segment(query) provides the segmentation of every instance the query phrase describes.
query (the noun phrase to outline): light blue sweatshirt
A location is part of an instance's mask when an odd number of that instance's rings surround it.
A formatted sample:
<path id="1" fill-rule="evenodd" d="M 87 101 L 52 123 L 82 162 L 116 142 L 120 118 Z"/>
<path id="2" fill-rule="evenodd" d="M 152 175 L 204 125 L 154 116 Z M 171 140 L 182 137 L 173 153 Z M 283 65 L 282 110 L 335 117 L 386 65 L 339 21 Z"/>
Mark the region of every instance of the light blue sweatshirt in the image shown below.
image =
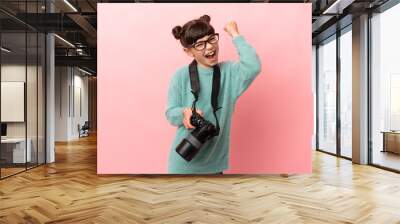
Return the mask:
<path id="1" fill-rule="evenodd" d="M 239 35 L 232 39 L 240 58 L 238 62 L 227 61 L 218 63 L 221 73 L 221 85 L 218 100 L 218 106 L 222 108 L 217 111 L 217 114 L 221 129 L 219 135 L 214 137 L 206 142 L 201 148 L 197 155 L 189 162 L 182 158 L 176 151 L 176 147 L 184 138 L 188 136 L 193 129 L 186 129 L 183 124 L 183 114 L 182 112 L 184 108 L 191 108 L 194 98 L 191 89 L 189 74 L 189 64 L 178 69 L 171 79 L 168 92 L 168 100 L 166 112 L 166 117 L 169 123 L 177 127 L 177 131 L 170 152 L 169 157 L 168 172 L 172 174 L 198 174 L 217 173 L 229 168 L 230 129 L 232 116 L 237 99 L 250 85 L 255 78 L 261 71 L 261 64 L 254 48 L 245 40 L 243 36 Z M 203 111 L 205 119 L 216 125 L 211 103 L 211 99 L 213 68 L 207 68 L 197 65 L 200 83 L 200 90 L 199 99 L 196 105 L 197 108 Z"/>

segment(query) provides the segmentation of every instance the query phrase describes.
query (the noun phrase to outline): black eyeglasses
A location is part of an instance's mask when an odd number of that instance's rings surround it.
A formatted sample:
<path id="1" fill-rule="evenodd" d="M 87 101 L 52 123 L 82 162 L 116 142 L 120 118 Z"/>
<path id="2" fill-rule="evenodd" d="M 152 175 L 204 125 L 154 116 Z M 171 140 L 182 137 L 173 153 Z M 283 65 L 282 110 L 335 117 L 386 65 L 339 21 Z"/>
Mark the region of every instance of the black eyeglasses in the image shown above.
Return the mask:
<path id="1" fill-rule="evenodd" d="M 207 42 L 211 44 L 214 44 L 218 42 L 219 38 L 219 34 L 218 33 L 214 33 L 216 34 L 212 34 L 206 41 L 200 41 L 193 44 L 190 46 L 199 51 L 200 51 L 204 50 L 206 47 Z"/>

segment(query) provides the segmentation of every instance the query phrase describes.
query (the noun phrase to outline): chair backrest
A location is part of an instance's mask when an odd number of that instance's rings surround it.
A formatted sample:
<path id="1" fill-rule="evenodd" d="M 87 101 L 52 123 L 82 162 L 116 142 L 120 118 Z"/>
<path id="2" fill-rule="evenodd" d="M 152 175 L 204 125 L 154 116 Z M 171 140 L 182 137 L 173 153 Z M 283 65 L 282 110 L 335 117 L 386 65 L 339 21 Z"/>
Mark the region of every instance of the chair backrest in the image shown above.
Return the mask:
<path id="1" fill-rule="evenodd" d="M 90 121 L 85 121 L 84 125 L 81 127 L 84 128 L 88 129 L 90 127 L 89 122 Z"/>

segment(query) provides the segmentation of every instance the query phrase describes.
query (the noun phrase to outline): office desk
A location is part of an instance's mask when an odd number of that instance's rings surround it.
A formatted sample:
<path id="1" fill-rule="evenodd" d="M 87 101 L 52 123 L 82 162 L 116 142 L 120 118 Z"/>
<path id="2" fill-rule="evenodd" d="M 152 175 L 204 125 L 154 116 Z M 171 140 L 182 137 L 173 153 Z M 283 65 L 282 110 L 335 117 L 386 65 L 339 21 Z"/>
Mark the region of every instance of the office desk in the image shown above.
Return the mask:
<path id="1" fill-rule="evenodd" d="M 400 154 L 400 132 L 397 132 L 388 131 L 384 132 L 380 132 L 383 133 L 383 148 L 382 152 L 390 152 Z"/>
<path id="2" fill-rule="evenodd" d="M 25 138 L 7 138 L 5 139 L 1 139 L 1 159 L 5 160 L 5 163 L 20 163 L 31 162 L 31 148 L 32 142 L 30 138 L 27 138 L 27 142 L 26 153 L 25 152 Z"/>

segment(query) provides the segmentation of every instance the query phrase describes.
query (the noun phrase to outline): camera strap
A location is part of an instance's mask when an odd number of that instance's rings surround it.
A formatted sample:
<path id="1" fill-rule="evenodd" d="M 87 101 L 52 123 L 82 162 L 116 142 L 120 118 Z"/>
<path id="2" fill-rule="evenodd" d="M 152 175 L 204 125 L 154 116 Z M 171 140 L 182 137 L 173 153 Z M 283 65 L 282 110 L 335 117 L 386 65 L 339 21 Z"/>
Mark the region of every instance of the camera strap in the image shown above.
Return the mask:
<path id="1" fill-rule="evenodd" d="M 216 121 L 217 136 L 219 133 L 220 128 L 218 119 L 216 114 L 217 110 L 221 109 L 223 107 L 218 107 L 218 97 L 220 89 L 220 69 L 218 65 L 214 65 L 216 66 L 213 66 L 213 80 L 212 84 L 211 103 L 213 109 L 213 113 Z M 200 91 L 200 84 L 198 72 L 197 67 L 197 61 L 193 60 L 189 66 L 190 84 L 191 82 L 192 94 L 193 94 L 195 99 L 192 106 L 192 110 L 196 113 L 196 103 L 197 103 Z"/>

